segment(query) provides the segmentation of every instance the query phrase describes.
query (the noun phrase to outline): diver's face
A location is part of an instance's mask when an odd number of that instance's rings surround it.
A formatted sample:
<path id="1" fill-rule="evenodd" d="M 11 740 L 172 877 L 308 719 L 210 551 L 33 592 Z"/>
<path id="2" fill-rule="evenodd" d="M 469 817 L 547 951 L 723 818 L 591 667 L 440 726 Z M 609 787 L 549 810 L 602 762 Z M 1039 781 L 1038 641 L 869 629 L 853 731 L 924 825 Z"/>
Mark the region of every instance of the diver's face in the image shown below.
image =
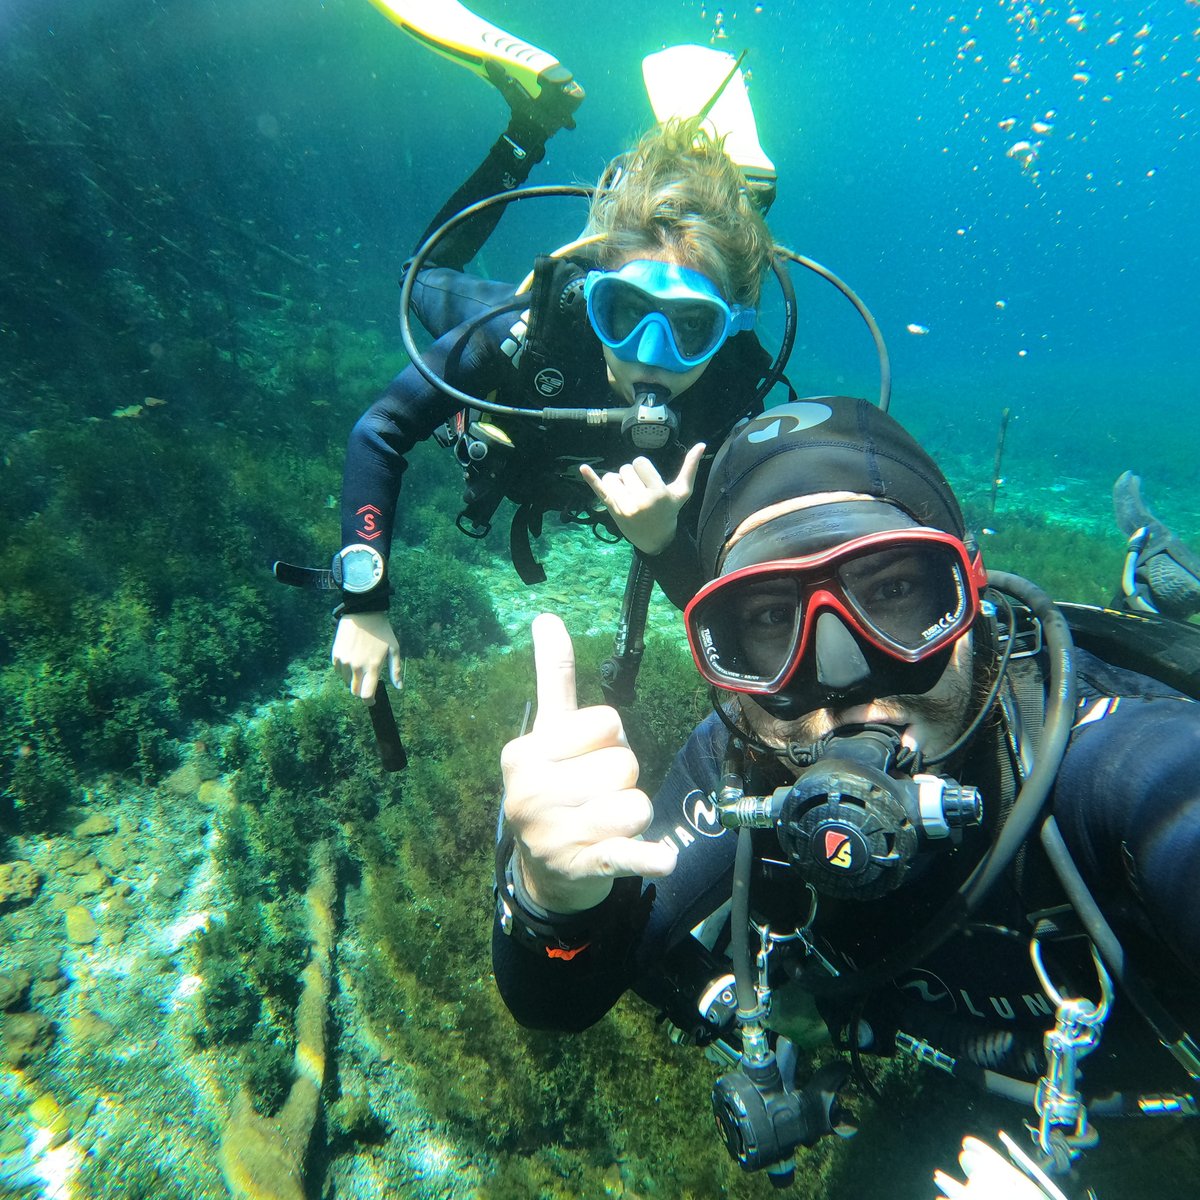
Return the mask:
<path id="1" fill-rule="evenodd" d="M 656 389 L 666 388 L 672 397 L 677 397 L 694 385 L 706 371 L 712 359 L 707 359 L 684 371 L 678 372 L 639 362 L 628 362 L 619 358 L 611 347 L 602 344 L 609 385 L 624 404 L 633 404 L 638 390 L 647 386 Z M 662 251 L 638 251 L 616 265 L 615 270 L 634 260 L 663 262 L 676 266 L 684 266 L 677 256 L 669 252 Z"/>
<path id="2" fill-rule="evenodd" d="M 783 749 L 791 742 L 807 745 L 815 742 L 831 731 L 845 725 L 872 722 L 885 723 L 902 728 L 902 742 L 907 747 L 920 750 L 926 757 L 937 756 L 952 745 L 966 725 L 972 696 L 973 662 L 972 638 L 968 632 L 955 643 L 947 666 L 933 687 L 921 694 L 884 696 L 843 708 L 831 707 L 816 709 L 794 720 L 781 720 L 773 716 L 748 695 L 737 696 L 749 725 L 756 735 L 770 746 Z"/>

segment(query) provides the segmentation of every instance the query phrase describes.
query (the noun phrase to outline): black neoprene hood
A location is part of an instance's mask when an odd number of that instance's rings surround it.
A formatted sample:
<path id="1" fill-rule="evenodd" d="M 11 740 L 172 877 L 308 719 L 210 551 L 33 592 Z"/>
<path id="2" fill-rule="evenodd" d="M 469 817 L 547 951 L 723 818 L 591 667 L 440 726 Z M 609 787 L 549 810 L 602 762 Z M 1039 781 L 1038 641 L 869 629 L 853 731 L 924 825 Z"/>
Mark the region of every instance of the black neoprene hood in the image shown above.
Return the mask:
<path id="1" fill-rule="evenodd" d="M 810 399 L 773 407 L 736 429 L 717 454 L 706 488 L 697 533 L 701 565 L 707 578 L 714 578 L 724 547 L 744 520 L 765 508 L 805 496 L 831 492 L 861 493 L 894 506 L 920 525 L 964 537 L 965 528 L 961 510 L 946 479 L 932 459 L 894 419 L 866 400 L 838 396 Z"/>

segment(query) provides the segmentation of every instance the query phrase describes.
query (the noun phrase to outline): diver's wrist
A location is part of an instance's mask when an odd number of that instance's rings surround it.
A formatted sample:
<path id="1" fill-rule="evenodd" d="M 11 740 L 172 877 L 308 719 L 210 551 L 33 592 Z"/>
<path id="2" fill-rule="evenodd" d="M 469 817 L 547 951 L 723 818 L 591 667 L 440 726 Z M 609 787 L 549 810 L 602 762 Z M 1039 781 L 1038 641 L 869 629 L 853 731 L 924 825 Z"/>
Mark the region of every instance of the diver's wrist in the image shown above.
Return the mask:
<path id="1" fill-rule="evenodd" d="M 575 881 L 556 881 L 550 873 L 532 866 L 518 848 L 512 856 L 511 873 L 514 890 L 518 898 L 552 922 L 556 917 L 567 918 L 596 907 L 606 900 L 612 889 L 612 879 L 598 878 Z"/>

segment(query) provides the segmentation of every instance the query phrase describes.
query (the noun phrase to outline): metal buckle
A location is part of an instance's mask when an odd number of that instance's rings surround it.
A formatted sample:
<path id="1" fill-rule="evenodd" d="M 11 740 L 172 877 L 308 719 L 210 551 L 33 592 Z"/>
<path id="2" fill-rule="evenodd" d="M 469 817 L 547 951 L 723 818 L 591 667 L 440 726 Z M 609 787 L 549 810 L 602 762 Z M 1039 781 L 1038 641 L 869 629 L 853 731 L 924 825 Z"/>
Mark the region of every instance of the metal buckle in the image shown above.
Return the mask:
<path id="1" fill-rule="evenodd" d="M 1101 991 L 1101 999 L 1095 1003 L 1085 998 L 1065 998 L 1054 987 L 1042 961 L 1039 939 L 1033 938 L 1030 944 L 1031 959 L 1044 991 L 1056 1005 L 1055 1027 L 1047 1032 L 1044 1039 L 1047 1061 L 1046 1073 L 1037 1081 L 1034 1104 L 1039 1120 L 1036 1130 L 1030 1127 L 1034 1140 L 1056 1173 L 1065 1173 L 1084 1150 L 1096 1146 L 1100 1134 L 1089 1125 L 1087 1111 L 1079 1091 L 1079 1060 L 1092 1052 L 1099 1043 L 1103 1024 L 1110 1010 L 1113 997 L 1112 983 L 1093 944 L 1090 948 Z"/>

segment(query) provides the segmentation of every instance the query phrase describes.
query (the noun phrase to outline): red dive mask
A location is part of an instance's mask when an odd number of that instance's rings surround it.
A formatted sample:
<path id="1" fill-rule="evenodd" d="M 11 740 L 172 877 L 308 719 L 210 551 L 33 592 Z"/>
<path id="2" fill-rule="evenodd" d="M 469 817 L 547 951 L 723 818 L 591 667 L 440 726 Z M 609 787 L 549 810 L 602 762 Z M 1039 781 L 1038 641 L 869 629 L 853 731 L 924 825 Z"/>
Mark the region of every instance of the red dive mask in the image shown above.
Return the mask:
<path id="1" fill-rule="evenodd" d="M 817 617 L 824 610 L 832 610 L 851 631 L 897 663 L 917 664 L 951 645 L 968 630 L 977 617 L 986 575 L 980 554 L 971 555 L 961 539 L 939 530 L 919 527 L 866 534 L 811 555 L 768 561 L 738 569 L 707 584 L 686 607 L 685 618 L 690 646 L 700 674 L 717 687 L 754 695 L 774 695 L 785 690 L 810 647 Z"/>

